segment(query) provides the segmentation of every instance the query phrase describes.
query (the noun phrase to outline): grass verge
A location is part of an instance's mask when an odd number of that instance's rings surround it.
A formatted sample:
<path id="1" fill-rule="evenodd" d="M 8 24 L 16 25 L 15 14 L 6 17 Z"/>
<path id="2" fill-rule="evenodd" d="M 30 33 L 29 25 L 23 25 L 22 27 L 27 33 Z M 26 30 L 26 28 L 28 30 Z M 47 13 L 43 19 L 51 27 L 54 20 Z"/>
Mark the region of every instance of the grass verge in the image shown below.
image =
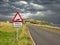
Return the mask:
<path id="1" fill-rule="evenodd" d="M 33 43 L 28 32 L 28 30 L 25 24 L 22 29 L 22 31 L 19 36 L 19 41 L 20 39 L 19 44 L 22 45 L 33 45 Z"/>
<path id="2" fill-rule="evenodd" d="M 0 45 L 17 45 L 18 42 L 18 45 L 33 45 L 32 41 L 30 37 L 27 29 L 25 24 L 24 23 L 22 28 L 19 28 L 19 39 L 17 43 L 16 38 L 16 28 L 14 28 L 13 29 L 12 24 L 8 23 L 0 23 Z"/>

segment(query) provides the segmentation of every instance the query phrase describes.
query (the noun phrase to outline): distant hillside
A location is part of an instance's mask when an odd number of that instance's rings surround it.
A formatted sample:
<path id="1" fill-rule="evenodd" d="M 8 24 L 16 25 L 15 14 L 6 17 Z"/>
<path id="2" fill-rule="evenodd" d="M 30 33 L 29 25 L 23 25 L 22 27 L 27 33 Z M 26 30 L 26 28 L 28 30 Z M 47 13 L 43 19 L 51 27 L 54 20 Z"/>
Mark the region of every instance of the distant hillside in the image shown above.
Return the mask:
<path id="1" fill-rule="evenodd" d="M 25 19 L 24 22 L 29 22 L 35 24 L 40 24 L 45 25 L 49 25 L 54 24 L 52 22 L 48 22 L 43 20 L 39 20 L 31 19 Z"/>

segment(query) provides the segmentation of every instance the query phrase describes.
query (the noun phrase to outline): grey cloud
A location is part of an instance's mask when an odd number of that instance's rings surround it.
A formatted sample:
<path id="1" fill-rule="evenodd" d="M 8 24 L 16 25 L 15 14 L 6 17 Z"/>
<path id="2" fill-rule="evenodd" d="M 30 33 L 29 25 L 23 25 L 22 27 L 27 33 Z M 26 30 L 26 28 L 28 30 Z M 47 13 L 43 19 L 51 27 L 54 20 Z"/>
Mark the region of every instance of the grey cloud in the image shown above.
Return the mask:
<path id="1" fill-rule="evenodd" d="M 55 4 L 59 3 L 60 5 L 60 0 L 35 0 L 34 3 L 41 4 L 45 4 L 43 5 L 48 4 Z"/>
<path id="2" fill-rule="evenodd" d="M 27 4 L 17 5 L 19 4 L 13 3 L 11 4 L 18 8 L 20 7 L 20 9 L 25 9 L 24 13 L 25 12 L 27 11 L 32 12 L 34 12 L 37 11 L 35 12 L 40 11 L 44 11 L 48 9 L 42 7 L 40 8 L 35 7 L 29 3 Z M 40 6 L 40 5 L 39 4 L 39 6 Z"/>
<path id="3" fill-rule="evenodd" d="M 0 17 L 1 20 L 10 20 L 11 18 L 8 17 L 8 16 L 13 16 L 14 14 L 13 13 L 16 13 L 18 10 L 20 13 L 23 13 L 23 16 L 26 18 L 26 17 L 34 18 L 34 19 L 48 20 L 48 21 L 52 21 L 55 22 L 53 19 L 55 19 L 58 23 L 60 18 L 59 17 L 60 17 L 60 0 L 23 0 L 23 1 L 26 1 L 23 3 L 22 2 L 20 3 L 20 1 L 22 1 L 22 0 L 0 0 L 0 15 L 4 15 L 4 16 L 7 16 L 7 17 L 2 17 L 2 18 Z M 38 6 L 42 6 L 42 8 L 41 7 L 38 8 L 38 7 L 36 8 L 36 5 L 38 5 Z M 34 4 L 33 6 L 32 4 Z M 25 17 L 26 14 L 26 17 Z M 31 4 L 31 3 L 33 3 Z M 35 15 L 35 14 L 37 14 Z M 4 18 L 2 19 L 2 18 Z M 35 6 L 34 6 L 35 5 Z M 42 13 L 41 12 L 42 12 Z M 9 18 L 9 19 L 8 18 Z"/>

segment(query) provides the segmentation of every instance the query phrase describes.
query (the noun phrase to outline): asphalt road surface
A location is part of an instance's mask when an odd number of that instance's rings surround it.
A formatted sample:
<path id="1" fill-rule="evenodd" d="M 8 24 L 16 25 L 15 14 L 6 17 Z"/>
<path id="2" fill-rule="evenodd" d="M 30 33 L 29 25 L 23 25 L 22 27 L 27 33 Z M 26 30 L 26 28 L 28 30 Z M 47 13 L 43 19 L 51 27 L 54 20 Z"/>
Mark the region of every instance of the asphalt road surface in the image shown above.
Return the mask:
<path id="1" fill-rule="evenodd" d="M 29 31 L 36 45 L 60 45 L 60 34 L 53 32 L 41 29 L 35 26 L 28 26 Z"/>

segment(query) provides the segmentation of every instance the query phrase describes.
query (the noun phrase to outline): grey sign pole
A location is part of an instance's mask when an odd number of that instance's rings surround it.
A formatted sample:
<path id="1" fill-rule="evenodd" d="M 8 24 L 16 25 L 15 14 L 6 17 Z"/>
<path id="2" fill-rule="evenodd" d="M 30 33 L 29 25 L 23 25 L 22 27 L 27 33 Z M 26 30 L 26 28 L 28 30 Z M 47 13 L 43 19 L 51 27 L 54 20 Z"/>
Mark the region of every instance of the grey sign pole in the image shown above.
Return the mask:
<path id="1" fill-rule="evenodd" d="M 16 34 L 17 32 L 16 36 L 17 42 L 18 40 L 19 36 L 18 38 L 19 30 L 17 27 L 17 31 Z"/>
<path id="2" fill-rule="evenodd" d="M 19 36 L 18 38 L 19 33 L 19 29 L 22 25 L 23 20 L 20 14 L 19 13 L 18 11 L 11 21 L 12 22 L 14 27 L 17 28 L 16 37 L 17 43 L 18 41 L 18 40 Z"/>

